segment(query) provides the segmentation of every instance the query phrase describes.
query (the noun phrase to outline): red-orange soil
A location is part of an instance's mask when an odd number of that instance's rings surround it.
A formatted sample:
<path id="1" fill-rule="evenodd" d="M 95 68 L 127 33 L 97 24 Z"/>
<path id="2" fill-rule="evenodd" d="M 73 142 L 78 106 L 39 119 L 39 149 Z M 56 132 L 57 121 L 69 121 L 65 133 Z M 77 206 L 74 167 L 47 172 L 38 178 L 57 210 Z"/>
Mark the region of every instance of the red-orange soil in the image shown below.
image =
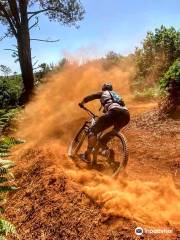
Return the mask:
<path id="1" fill-rule="evenodd" d="M 50 76 L 50 81 L 39 88 L 37 96 L 25 109 L 25 113 L 17 135 L 26 139 L 28 143 L 23 146 L 19 146 L 20 150 L 14 151 L 13 155 L 17 165 L 14 171 L 17 183 L 20 188 L 17 192 L 10 195 L 6 212 L 7 218 L 15 224 L 22 240 L 121 240 L 150 239 L 180 239 L 180 193 L 179 189 L 180 173 L 180 132 L 179 121 L 169 120 L 163 122 L 157 121 L 152 110 L 157 104 L 153 102 L 134 102 L 131 98 L 128 81 L 130 73 L 120 69 L 113 69 L 105 72 L 100 65 L 91 63 L 80 67 L 72 66 L 59 73 Z M 123 130 L 128 140 L 130 155 L 129 161 L 126 171 L 128 176 L 119 178 L 115 181 L 111 177 L 103 176 L 98 171 L 77 168 L 72 160 L 67 158 L 67 146 L 75 132 L 86 116 L 76 105 L 86 94 L 96 91 L 104 81 L 111 81 L 116 89 L 122 94 L 130 110 L 132 118 L 130 125 Z M 163 228 L 173 230 L 173 234 L 144 234 L 139 238 L 134 231 L 137 226 L 145 228 Z M 93 110 L 98 109 L 98 105 L 89 105 Z"/>
<path id="2" fill-rule="evenodd" d="M 7 216 L 16 226 L 22 240 L 34 240 L 89 239 L 120 239 L 124 240 L 139 239 L 180 239 L 179 227 L 173 216 L 167 215 L 167 219 L 163 222 L 161 217 L 159 217 L 159 224 L 157 215 L 150 214 L 149 203 L 140 199 L 143 195 L 147 195 L 154 187 L 157 192 L 156 199 L 153 197 L 146 201 L 154 201 L 154 211 L 161 215 L 160 208 L 156 206 L 156 202 L 164 193 L 165 203 L 171 207 L 166 209 L 173 212 L 171 214 L 177 213 L 178 218 L 179 204 L 177 201 L 180 197 L 177 189 L 170 188 L 173 179 L 178 188 L 179 180 L 180 158 L 178 134 L 179 128 L 179 121 L 173 121 L 161 123 L 161 129 L 167 129 L 167 131 L 156 131 L 156 123 L 148 124 L 146 121 L 136 117 L 131 122 L 130 126 L 123 131 L 127 138 L 130 151 L 130 159 L 127 168 L 128 177 L 118 180 L 122 184 L 129 185 L 127 192 L 139 191 L 139 196 L 139 201 L 147 205 L 147 216 L 145 212 L 142 218 L 138 212 L 134 217 L 126 214 L 125 210 L 132 207 L 132 202 L 127 200 L 118 203 L 118 206 L 110 211 L 106 211 L 105 201 L 97 198 L 106 191 L 111 191 L 109 179 L 98 179 L 97 173 L 86 170 L 83 173 L 75 167 L 72 161 L 66 157 L 66 147 L 60 145 L 58 141 L 48 142 L 25 151 L 18 160 L 15 172 L 17 183 L 20 188 L 15 194 L 11 194 L 9 204 L 7 208 Z M 138 226 L 149 228 L 164 228 L 173 229 L 173 234 L 169 235 L 159 234 L 144 235 L 140 237 L 135 236 L 134 229 Z M 156 104 L 148 104 L 130 105 L 130 109 L 134 115 L 147 110 Z M 96 177 L 97 184 L 105 184 L 105 189 L 98 188 L 90 181 Z M 166 177 L 164 185 L 158 182 L 162 177 Z M 116 208 L 124 209 L 118 212 Z M 144 186 L 147 181 L 150 185 Z M 171 195 L 177 195 L 174 199 Z M 134 200 L 138 201 L 138 195 Z M 145 209 L 142 205 L 142 212 Z M 167 206 L 162 204 L 162 208 Z M 169 188 L 167 191 L 163 188 Z M 153 217 L 155 221 L 153 224 Z"/>

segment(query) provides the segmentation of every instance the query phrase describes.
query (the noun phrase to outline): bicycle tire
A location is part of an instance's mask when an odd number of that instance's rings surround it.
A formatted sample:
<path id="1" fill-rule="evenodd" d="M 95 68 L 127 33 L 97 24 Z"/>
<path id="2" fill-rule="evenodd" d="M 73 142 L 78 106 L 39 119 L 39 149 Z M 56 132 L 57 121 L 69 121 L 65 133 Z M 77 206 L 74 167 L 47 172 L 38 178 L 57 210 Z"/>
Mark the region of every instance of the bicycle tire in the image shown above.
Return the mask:
<path id="1" fill-rule="evenodd" d="M 100 140 L 105 139 L 110 136 L 112 141 L 113 136 L 119 137 L 118 138 L 122 146 L 123 151 L 122 162 L 121 162 L 119 167 L 113 172 L 112 176 L 115 178 L 122 172 L 124 171 L 127 165 L 129 157 L 129 153 L 127 143 L 126 137 L 121 133 L 119 132 L 118 134 L 117 132 L 113 130 L 113 131 L 107 133 L 102 136 Z M 93 162 L 96 163 L 97 161 L 97 160 L 99 149 L 101 146 L 100 142 L 99 144 L 98 143 L 93 154 Z M 109 139 L 107 142 L 108 143 Z"/>
<path id="2" fill-rule="evenodd" d="M 129 157 L 129 153 L 127 141 L 126 137 L 120 132 L 115 134 L 117 135 L 115 136 L 118 136 L 121 141 L 123 148 L 124 154 L 122 163 L 119 167 L 115 172 L 112 176 L 116 178 L 120 173 L 124 171 L 128 163 Z"/>
<path id="3" fill-rule="evenodd" d="M 78 152 L 84 141 L 87 136 L 87 133 L 85 131 L 85 123 L 80 129 L 71 142 L 68 149 L 68 156 L 72 158 L 75 157 L 75 156 Z"/>

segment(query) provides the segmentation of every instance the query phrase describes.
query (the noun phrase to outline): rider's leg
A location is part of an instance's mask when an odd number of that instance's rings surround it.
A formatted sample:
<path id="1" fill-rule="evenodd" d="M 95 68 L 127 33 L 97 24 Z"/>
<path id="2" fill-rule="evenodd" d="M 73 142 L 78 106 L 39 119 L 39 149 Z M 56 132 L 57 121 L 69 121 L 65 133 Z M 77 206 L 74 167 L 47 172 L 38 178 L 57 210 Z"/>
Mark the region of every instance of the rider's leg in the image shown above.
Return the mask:
<path id="1" fill-rule="evenodd" d="M 90 132 L 88 136 L 88 146 L 86 152 L 85 151 L 85 156 L 87 160 L 91 160 L 90 157 L 90 156 L 92 152 L 94 147 L 95 147 L 97 140 L 97 135 L 93 133 L 95 132 Z"/>
<path id="2" fill-rule="evenodd" d="M 128 111 L 124 109 L 116 109 L 110 111 L 110 114 L 112 125 L 114 125 L 114 129 L 118 132 L 119 132 L 119 130 L 129 123 L 130 119 L 130 116 Z M 119 162 L 116 162 L 115 159 L 115 154 L 114 150 L 108 147 L 107 144 L 114 135 L 113 136 L 112 132 L 108 132 L 101 140 L 101 144 L 106 148 L 103 149 L 105 149 L 102 153 L 104 156 L 104 153 L 109 163 L 113 170 L 114 172 L 119 166 Z"/>
<path id="3" fill-rule="evenodd" d="M 108 114 L 108 118 L 110 119 L 111 126 L 113 125 L 115 130 L 118 132 L 119 132 L 119 130 L 129 123 L 130 119 L 130 117 L 129 112 L 125 109 L 112 109 L 114 110 L 110 110 Z M 105 136 L 107 137 L 102 138 L 101 141 L 102 146 L 106 147 L 105 148 L 105 150 L 107 146 L 106 146 L 107 142 L 109 142 L 112 137 L 113 136 L 111 132 L 108 132 Z"/>
<path id="4" fill-rule="evenodd" d="M 126 125 L 129 121 L 129 113 L 125 110 L 126 111 L 124 114 L 124 109 L 121 113 L 121 111 L 111 111 L 104 115 L 98 118 L 97 122 L 95 124 L 91 129 L 91 131 L 88 138 L 88 147 L 85 153 L 85 156 L 86 160 L 91 161 L 90 156 L 94 147 L 96 146 L 97 138 L 97 134 L 101 132 L 114 125 L 115 129 L 119 130 L 121 128 Z"/>
<path id="5" fill-rule="evenodd" d="M 128 111 L 124 109 L 118 109 L 115 116 L 114 121 L 114 128 L 117 132 L 128 124 L 130 120 L 130 115 Z"/>
<path id="6" fill-rule="evenodd" d="M 100 131 L 101 132 L 109 127 L 113 125 L 112 122 L 112 120 L 109 114 L 105 114 L 107 115 L 104 115 L 99 118 L 98 119 L 94 126 L 91 128 L 91 132 L 89 133 L 88 140 L 88 147 L 85 153 L 85 156 L 87 160 L 90 160 L 90 157 L 93 150 L 96 145 L 97 141 L 97 135 Z"/>

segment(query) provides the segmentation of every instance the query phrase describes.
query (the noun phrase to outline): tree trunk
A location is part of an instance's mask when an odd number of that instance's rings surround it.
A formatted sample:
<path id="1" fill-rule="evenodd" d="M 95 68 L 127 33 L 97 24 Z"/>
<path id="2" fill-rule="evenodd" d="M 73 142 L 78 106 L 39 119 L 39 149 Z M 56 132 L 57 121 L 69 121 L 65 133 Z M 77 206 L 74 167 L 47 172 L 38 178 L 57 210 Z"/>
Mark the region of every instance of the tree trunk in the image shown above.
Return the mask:
<path id="1" fill-rule="evenodd" d="M 34 88 L 34 82 L 33 69 L 31 56 L 30 37 L 28 24 L 27 9 L 26 5 L 24 5 L 21 10 L 21 26 L 17 34 L 18 53 L 19 57 L 20 66 L 22 74 L 23 83 L 24 85 L 24 89 L 22 94 L 20 98 L 20 103 L 21 105 L 27 103 L 30 99 L 31 95 L 32 96 Z"/>
<path id="2" fill-rule="evenodd" d="M 20 39 L 18 39 L 18 43 L 19 59 L 22 75 L 23 82 L 24 86 L 24 89 L 20 98 L 20 103 L 23 104 L 29 101 L 30 98 L 33 93 L 34 85 L 34 80 L 32 64 L 31 57 L 31 52 L 30 47 L 28 41 L 28 37 L 26 40 L 26 36 L 20 36 Z"/>

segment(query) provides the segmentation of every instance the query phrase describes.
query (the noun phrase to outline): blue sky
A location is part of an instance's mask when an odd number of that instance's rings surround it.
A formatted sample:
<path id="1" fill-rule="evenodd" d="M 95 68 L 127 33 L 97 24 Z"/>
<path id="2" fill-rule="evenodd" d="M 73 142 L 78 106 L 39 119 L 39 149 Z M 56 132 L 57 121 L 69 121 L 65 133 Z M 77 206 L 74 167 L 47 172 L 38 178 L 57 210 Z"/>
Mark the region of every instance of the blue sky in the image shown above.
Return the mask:
<path id="1" fill-rule="evenodd" d="M 31 32 L 33 38 L 41 38 L 60 39 L 60 42 L 56 43 L 48 43 L 32 42 L 32 54 L 39 62 L 56 63 L 64 56 L 69 56 L 73 55 L 84 58 L 88 56 L 89 58 L 103 56 L 109 51 L 112 50 L 125 55 L 134 51 L 136 45 L 138 47 L 145 36 L 147 31 L 153 30 L 157 27 L 160 27 L 162 24 L 166 26 L 173 26 L 177 29 L 180 29 L 180 0 L 81 0 L 86 10 L 85 19 L 80 24 L 80 28 L 68 27 L 63 26 L 57 23 L 49 22 L 46 16 L 41 15 L 40 20 L 40 30 L 35 29 Z M 19 71 L 18 63 L 15 64 L 10 52 L 4 51 L 3 48 L 11 48 L 14 43 L 15 45 L 15 40 L 11 39 L 5 39 L 0 44 L 0 64 L 5 64 L 12 68 L 13 71 Z M 4 28 L 0 24 L 0 33 L 3 34 Z"/>

